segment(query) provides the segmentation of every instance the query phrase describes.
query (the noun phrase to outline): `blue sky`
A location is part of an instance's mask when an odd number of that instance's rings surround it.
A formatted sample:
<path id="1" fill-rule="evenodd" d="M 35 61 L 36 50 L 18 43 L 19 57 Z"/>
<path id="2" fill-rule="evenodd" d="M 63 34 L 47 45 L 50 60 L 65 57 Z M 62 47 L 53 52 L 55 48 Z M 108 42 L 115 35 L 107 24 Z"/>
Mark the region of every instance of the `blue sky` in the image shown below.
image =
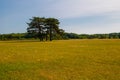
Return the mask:
<path id="1" fill-rule="evenodd" d="M 52 17 L 56 18 L 60 20 L 60 28 L 64 29 L 67 32 L 72 32 L 82 34 L 86 33 L 87 34 L 103 33 L 120 32 L 120 4 L 119 6 L 120 0 L 0 0 L 0 32 L 1 34 L 6 33 L 17 33 L 26 32 L 27 24 L 25 23 L 30 21 L 28 20 L 34 16 L 45 17 Z"/>

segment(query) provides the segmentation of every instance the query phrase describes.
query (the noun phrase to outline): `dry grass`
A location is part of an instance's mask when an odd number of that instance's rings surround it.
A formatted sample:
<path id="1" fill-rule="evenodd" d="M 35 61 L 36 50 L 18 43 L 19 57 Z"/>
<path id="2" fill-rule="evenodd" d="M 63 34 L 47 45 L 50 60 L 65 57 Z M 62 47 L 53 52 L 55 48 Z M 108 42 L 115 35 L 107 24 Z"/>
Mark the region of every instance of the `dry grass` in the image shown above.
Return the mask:
<path id="1" fill-rule="evenodd" d="M 120 80 L 120 40 L 61 40 L 59 41 L 48 42 L 30 41 L 0 41 L 0 80 Z"/>

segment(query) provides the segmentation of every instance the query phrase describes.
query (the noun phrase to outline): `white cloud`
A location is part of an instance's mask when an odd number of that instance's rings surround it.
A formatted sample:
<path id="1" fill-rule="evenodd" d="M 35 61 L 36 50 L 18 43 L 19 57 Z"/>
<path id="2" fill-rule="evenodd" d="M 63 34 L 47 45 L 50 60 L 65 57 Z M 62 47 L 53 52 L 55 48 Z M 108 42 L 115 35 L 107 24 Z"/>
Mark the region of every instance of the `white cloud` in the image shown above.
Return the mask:
<path id="1" fill-rule="evenodd" d="M 98 33 L 96 34 L 101 33 L 105 33 L 118 32 L 120 31 L 120 23 L 111 23 L 107 24 L 91 24 L 77 25 L 72 25 L 68 27 L 66 27 L 66 31 L 68 32 L 72 32 L 80 34 L 94 34 Z"/>
<path id="2" fill-rule="evenodd" d="M 111 12 L 119 12 L 120 14 L 119 10 L 120 12 L 120 4 L 119 6 L 120 0 L 58 0 L 55 4 L 51 5 L 51 7 L 47 8 L 52 11 L 50 12 L 54 12 L 52 14 L 58 17 L 65 18 L 75 17 L 88 16 L 100 14 L 105 14 Z"/>
<path id="3" fill-rule="evenodd" d="M 85 24 L 85 22 L 82 26 L 82 24 L 74 24 L 74 23 L 70 25 L 64 25 L 66 29 L 64 29 L 68 32 L 83 33 L 93 34 L 91 33 L 104 33 L 119 32 L 120 30 L 120 22 L 119 24 L 120 18 L 120 0 L 58 0 L 58 2 L 53 5 L 49 8 L 54 16 L 56 16 L 63 19 L 66 18 L 74 18 L 74 19 L 78 17 L 81 18 L 79 17 L 94 16 L 98 16 L 100 15 L 104 16 L 104 17 L 106 21 L 102 21 L 102 24 L 101 22 L 100 24 L 98 19 L 98 23 L 93 23 L 95 22 Z"/>

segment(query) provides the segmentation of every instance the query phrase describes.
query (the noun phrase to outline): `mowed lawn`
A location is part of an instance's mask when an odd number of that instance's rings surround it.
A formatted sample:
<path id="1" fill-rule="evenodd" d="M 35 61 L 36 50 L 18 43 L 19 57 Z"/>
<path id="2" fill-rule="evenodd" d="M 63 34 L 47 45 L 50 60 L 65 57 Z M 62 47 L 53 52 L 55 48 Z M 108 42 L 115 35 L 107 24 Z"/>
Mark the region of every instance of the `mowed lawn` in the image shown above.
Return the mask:
<path id="1" fill-rule="evenodd" d="M 92 40 L 61 40 L 49 42 L 29 41 L 0 41 L 0 80 L 120 80 L 120 40 L 94 40 L 90 39 Z"/>

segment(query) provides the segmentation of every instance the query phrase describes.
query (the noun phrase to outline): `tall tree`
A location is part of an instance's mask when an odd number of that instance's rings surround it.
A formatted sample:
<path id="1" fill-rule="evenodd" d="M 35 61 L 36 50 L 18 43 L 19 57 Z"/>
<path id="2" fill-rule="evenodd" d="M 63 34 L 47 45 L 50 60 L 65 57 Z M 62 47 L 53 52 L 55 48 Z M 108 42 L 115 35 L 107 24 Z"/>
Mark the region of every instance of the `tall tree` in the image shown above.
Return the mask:
<path id="1" fill-rule="evenodd" d="M 44 41 L 43 40 L 45 37 L 47 41 L 49 36 L 50 40 L 51 42 L 52 40 L 52 38 L 54 34 L 60 34 L 61 30 L 60 28 L 59 30 L 59 25 L 60 23 L 58 19 L 52 18 L 47 18 L 41 17 L 43 18 L 37 17 L 32 17 L 34 18 L 30 19 L 30 23 L 27 23 L 29 27 L 27 29 L 28 33 L 31 33 L 37 35 L 39 37 L 40 41 Z"/>
<path id="2" fill-rule="evenodd" d="M 57 19 L 53 18 L 47 18 L 45 21 L 48 31 L 49 29 L 50 41 L 52 41 L 52 34 L 56 33 L 54 34 L 57 34 L 59 31 L 59 25 L 60 23 Z"/>
<path id="3" fill-rule="evenodd" d="M 33 33 L 37 35 L 39 37 L 40 41 L 43 41 L 43 30 L 45 18 L 43 17 L 44 18 L 34 17 L 31 19 L 30 18 L 30 23 L 26 23 L 30 26 L 27 28 L 27 30 L 29 33 Z"/>

